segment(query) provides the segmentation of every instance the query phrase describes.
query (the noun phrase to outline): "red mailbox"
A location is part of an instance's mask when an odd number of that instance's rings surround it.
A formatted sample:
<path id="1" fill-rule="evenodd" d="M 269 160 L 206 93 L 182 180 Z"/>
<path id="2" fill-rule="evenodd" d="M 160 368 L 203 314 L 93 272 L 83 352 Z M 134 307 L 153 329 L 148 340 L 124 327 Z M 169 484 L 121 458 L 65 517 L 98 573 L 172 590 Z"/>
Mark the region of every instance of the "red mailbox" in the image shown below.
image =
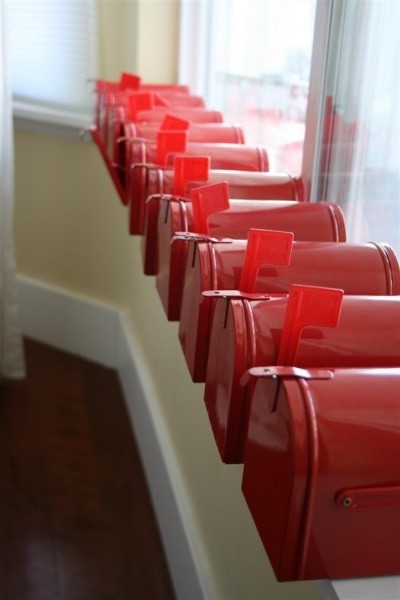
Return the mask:
<path id="1" fill-rule="evenodd" d="M 374 243 L 357 244 L 349 243 L 291 241 L 293 235 L 289 233 L 251 229 L 247 240 L 218 239 L 192 234 L 177 235 L 173 244 L 183 243 L 188 246 L 179 328 L 179 338 L 192 379 L 196 382 L 205 381 L 209 343 L 215 299 L 201 296 L 203 292 L 209 290 L 239 290 L 243 292 L 288 293 L 293 282 L 306 285 L 342 288 L 345 294 L 360 295 L 400 295 L 400 267 L 393 249 L 384 244 Z"/>
<path id="2" fill-rule="evenodd" d="M 288 201 L 302 201 L 304 198 L 302 181 L 289 175 L 279 173 L 230 171 L 209 171 L 207 184 L 228 184 L 227 194 L 230 198 Z M 161 195 L 149 196 L 145 204 L 144 227 L 144 237 L 142 241 L 143 271 L 148 275 L 155 275 L 158 271 L 157 230 L 160 211 L 165 203 L 171 201 L 171 198 L 165 198 Z M 189 180 L 185 185 L 185 195 L 191 194 L 192 184 Z M 340 230 L 344 229 L 344 222 L 340 226 Z M 333 218 L 338 219 L 338 215 Z"/>
<path id="3" fill-rule="evenodd" d="M 127 165 L 127 170 L 136 163 L 144 163 L 172 168 L 175 156 L 183 153 L 194 156 L 210 156 L 211 169 L 217 169 L 247 171 L 268 171 L 269 164 L 267 151 L 263 148 L 256 146 L 250 146 L 239 144 L 216 143 L 212 142 L 189 142 L 189 131 L 159 131 L 156 141 L 136 140 L 131 140 L 132 149 L 130 156 L 131 165 Z M 135 191 L 132 189 L 132 200 L 135 201 Z"/>
<path id="4" fill-rule="evenodd" d="M 222 183 L 215 186 L 206 186 L 193 191 L 192 203 L 185 201 L 165 201 L 166 207 L 160 214 L 155 247 L 158 254 L 155 260 L 158 267 L 156 278 L 156 286 L 166 313 L 169 320 L 179 320 L 186 260 L 188 248 L 188 241 L 181 238 L 175 241 L 174 236 L 179 232 L 192 232 L 220 238 L 228 237 L 236 239 L 246 238 L 249 230 L 256 225 L 265 228 L 293 232 L 296 240 L 335 241 L 345 241 L 345 229 L 342 212 L 338 206 L 321 203 L 296 203 L 254 200 L 228 200 L 227 186 Z M 208 197 L 212 187 L 217 187 L 218 195 L 212 190 L 212 203 Z"/>
<path id="5" fill-rule="evenodd" d="M 312 579 L 336 579 L 398 575 L 400 571 L 400 479 L 398 459 L 400 455 L 400 368 L 307 370 L 290 367 L 262 367 L 250 370 L 255 387 L 251 406 L 245 452 L 242 490 L 277 578 L 281 581 Z"/>
<path id="6" fill-rule="evenodd" d="M 125 186 L 125 173 L 129 175 L 131 165 L 135 162 L 145 162 L 144 148 L 151 142 L 156 149 L 158 134 L 162 131 L 187 132 L 188 143 L 195 143 L 244 144 L 243 130 L 239 126 L 221 123 L 205 124 L 190 124 L 187 120 L 187 129 L 162 129 L 159 124 L 151 125 L 134 123 L 125 120 L 124 112 L 122 110 L 114 121 L 112 135 L 108 138 L 113 140 L 113 149 L 110 155 L 114 163 L 123 185 Z M 134 160 L 132 154 L 135 149 L 140 151 L 140 160 L 136 155 Z M 125 197 L 125 204 L 129 201 Z"/>
<path id="7" fill-rule="evenodd" d="M 245 417 L 252 391 L 239 383 L 243 373 L 250 368 L 261 365 L 294 365 L 305 368 L 346 367 L 392 367 L 400 365 L 400 297 L 356 296 L 344 296 L 341 304 L 342 291 L 308 286 L 293 285 L 288 296 L 267 296 L 237 292 L 205 292 L 206 297 L 217 298 L 212 328 L 206 377 L 205 400 L 216 442 L 224 462 L 242 462 L 246 421 Z M 336 321 L 341 307 L 340 319 Z"/>
<path id="8" fill-rule="evenodd" d="M 127 175 L 127 203 L 134 205 L 140 204 L 142 206 L 132 206 L 132 215 L 144 214 L 145 206 L 145 199 L 150 195 L 158 193 L 172 193 L 173 180 L 173 168 L 175 157 L 184 153 L 187 156 L 208 156 L 210 160 L 210 169 L 219 169 L 249 171 L 267 171 L 269 166 L 267 151 L 263 148 L 238 144 L 206 143 L 188 143 L 188 131 L 160 131 L 155 142 L 147 142 L 143 140 L 132 140 L 125 167 Z M 136 183 L 144 178 L 148 183 L 144 196 L 137 192 L 141 189 Z M 162 172 L 156 172 L 156 167 L 166 169 Z"/>

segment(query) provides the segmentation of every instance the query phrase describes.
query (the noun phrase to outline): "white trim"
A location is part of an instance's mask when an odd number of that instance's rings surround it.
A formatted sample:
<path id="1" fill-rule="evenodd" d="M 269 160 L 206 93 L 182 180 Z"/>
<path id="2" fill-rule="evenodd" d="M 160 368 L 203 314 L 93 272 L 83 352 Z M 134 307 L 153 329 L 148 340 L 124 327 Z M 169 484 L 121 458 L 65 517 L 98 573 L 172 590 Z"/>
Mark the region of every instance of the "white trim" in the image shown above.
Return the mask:
<path id="1" fill-rule="evenodd" d="M 85 298 L 60 288 L 20 276 L 18 280 L 18 290 L 22 329 L 24 334 L 42 342 L 111 367 L 117 368 L 116 357 L 119 346 L 120 326 L 118 313 L 115 309 L 103 304 Z"/>
<path id="2" fill-rule="evenodd" d="M 175 591 L 177 598 L 195 600 L 217 598 L 216 588 L 207 565 L 206 554 L 200 540 L 196 523 L 179 469 L 178 462 L 166 426 L 159 409 L 158 395 L 138 340 L 132 336 L 124 316 L 118 309 L 69 292 L 65 290 L 23 277 L 19 277 L 19 293 L 22 327 L 24 335 L 117 369 L 119 373 L 130 418 L 143 463 Z"/>
<path id="3" fill-rule="evenodd" d="M 312 201 L 320 201 L 317 196 L 318 174 L 321 143 L 321 134 L 323 125 L 324 107 L 326 84 L 326 60 L 329 48 L 333 5 L 333 0 L 317 0 L 313 44 L 306 121 L 302 169 L 302 177 L 304 178 L 307 198 Z"/>
<path id="4" fill-rule="evenodd" d="M 79 140 L 79 133 L 90 125 L 92 121 L 92 117 L 88 114 L 75 113 L 42 106 L 35 105 L 14 100 L 13 105 L 14 126 L 17 130 L 43 134 L 72 139 Z M 89 141 L 89 135 L 85 140 Z"/>

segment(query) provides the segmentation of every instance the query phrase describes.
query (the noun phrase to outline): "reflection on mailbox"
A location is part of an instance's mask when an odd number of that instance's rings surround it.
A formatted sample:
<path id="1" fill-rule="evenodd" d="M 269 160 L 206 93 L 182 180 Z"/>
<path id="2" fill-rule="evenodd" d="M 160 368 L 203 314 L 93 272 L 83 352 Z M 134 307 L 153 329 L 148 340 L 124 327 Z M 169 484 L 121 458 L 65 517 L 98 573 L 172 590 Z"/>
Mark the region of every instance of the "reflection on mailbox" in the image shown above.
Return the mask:
<path id="1" fill-rule="evenodd" d="M 400 573 L 400 478 L 398 458 L 400 454 L 400 368 L 386 369 L 356 369 L 306 370 L 289 367 L 261 367 L 249 371 L 254 387 L 245 452 L 242 490 L 276 575 L 280 581 L 307 579 L 333 579 L 393 575 Z"/>
<path id="2" fill-rule="evenodd" d="M 293 232 L 295 239 L 302 240 L 329 241 L 345 241 L 345 233 L 343 217 L 339 206 L 322 203 L 290 203 L 286 201 L 234 200 L 229 202 L 227 184 L 216 184 L 192 190 L 192 202 L 178 200 L 164 199 L 165 211 L 160 211 L 159 216 L 156 247 L 159 255 L 155 260 L 158 265 L 158 272 L 156 278 L 156 286 L 166 313 L 169 320 L 179 320 L 186 260 L 189 242 L 182 237 L 174 238 L 177 232 L 190 232 L 220 238 L 228 237 L 238 239 L 246 238 L 249 230 L 256 225 L 263 228 Z M 211 191 L 211 203 L 209 196 Z"/>
<path id="3" fill-rule="evenodd" d="M 262 172 L 267 171 L 269 166 L 267 151 L 262 148 L 236 144 L 188 143 L 188 132 L 179 132 L 163 131 L 158 134 L 156 143 L 142 140 L 132 140 L 130 144 L 130 152 L 125 154 L 129 163 L 124 165 L 127 172 L 126 185 L 127 204 L 129 205 L 129 230 L 131 234 L 142 234 L 144 230 L 145 204 L 147 197 L 156 194 L 169 194 L 174 193 L 184 195 L 187 183 L 194 180 L 206 182 L 209 177 L 209 172 L 204 178 L 194 179 L 197 173 L 186 174 L 177 192 L 175 168 L 175 157 L 179 153 L 185 164 L 190 163 L 190 157 L 209 157 L 209 169 L 217 169 Z"/>
<path id="4" fill-rule="evenodd" d="M 256 172 L 247 172 L 232 170 L 211 170 L 208 175 L 207 184 L 228 184 L 228 189 L 227 193 L 229 198 L 259 200 L 270 200 L 295 202 L 304 201 L 304 187 L 301 179 L 280 173 Z M 155 248 L 157 244 L 157 227 L 160 211 L 164 210 L 163 203 L 172 199 L 165 199 L 160 195 L 153 195 L 147 199 L 145 209 L 144 239 L 142 241 L 143 268 L 146 275 L 155 275 L 158 269 L 157 260 L 157 252 Z M 191 197 L 192 190 L 200 185 L 199 181 L 195 182 L 187 181 L 184 188 L 184 195 Z"/>
<path id="5" fill-rule="evenodd" d="M 360 295 L 400 295 L 400 267 L 392 248 L 384 244 L 372 243 L 361 244 L 349 243 L 291 241 L 294 236 L 290 233 L 251 229 L 247 240 L 227 239 L 220 241 L 210 237 L 193 234 L 191 238 L 186 234 L 181 237 L 188 245 L 179 328 L 179 338 L 192 379 L 197 383 L 205 380 L 209 341 L 215 300 L 202 296 L 202 292 L 209 290 L 228 290 L 237 289 L 243 292 L 287 293 L 293 283 L 308 285 L 342 288 L 345 294 Z M 285 239 L 293 245 L 286 261 L 282 261 Z M 242 276 L 244 263 L 247 276 Z"/>
<path id="6" fill-rule="evenodd" d="M 400 296 L 341 296 L 343 291 L 309 286 L 292 285 L 288 296 L 253 294 L 245 294 L 237 291 L 227 292 L 204 292 L 205 296 L 217 299 L 210 340 L 205 391 L 205 401 L 216 442 L 222 458 L 226 462 L 242 462 L 244 440 L 246 429 L 246 413 L 252 390 L 239 384 L 243 373 L 250 368 L 261 365 L 294 365 L 302 367 L 391 367 L 399 365 L 400 328 L 394 324 L 400 323 Z"/>

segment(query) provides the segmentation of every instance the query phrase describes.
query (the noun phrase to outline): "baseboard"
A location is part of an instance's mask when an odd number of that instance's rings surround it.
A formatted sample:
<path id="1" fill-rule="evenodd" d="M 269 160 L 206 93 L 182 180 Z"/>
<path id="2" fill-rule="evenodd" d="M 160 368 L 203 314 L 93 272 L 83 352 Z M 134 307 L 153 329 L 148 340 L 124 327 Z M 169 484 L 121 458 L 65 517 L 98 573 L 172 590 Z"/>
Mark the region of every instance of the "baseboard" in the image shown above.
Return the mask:
<path id="1" fill-rule="evenodd" d="M 65 290 L 19 276 L 18 283 L 22 330 L 25 335 L 58 348 L 114 368 L 119 372 L 128 411 L 143 463 L 171 575 L 177 598 L 194 600 L 217 597 L 193 515 L 168 432 L 159 411 L 156 390 L 138 340 L 133 338 L 122 313 L 117 309 L 71 293 Z"/>
<path id="2" fill-rule="evenodd" d="M 64 350 L 113 368 L 118 368 L 117 353 L 121 331 L 118 311 L 112 307 L 83 297 L 66 290 L 24 277 L 18 277 L 18 291 L 22 330 L 25 335 L 57 348 Z"/>

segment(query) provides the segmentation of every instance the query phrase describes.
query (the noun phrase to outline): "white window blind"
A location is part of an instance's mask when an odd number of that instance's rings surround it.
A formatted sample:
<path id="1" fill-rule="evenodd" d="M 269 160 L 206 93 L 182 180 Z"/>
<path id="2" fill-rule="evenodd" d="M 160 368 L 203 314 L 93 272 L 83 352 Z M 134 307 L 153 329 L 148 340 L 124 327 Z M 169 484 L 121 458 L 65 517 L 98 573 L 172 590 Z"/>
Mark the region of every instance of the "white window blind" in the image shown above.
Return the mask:
<path id="1" fill-rule="evenodd" d="M 31 114 L 33 118 L 59 117 L 61 122 L 86 120 L 91 113 L 92 89 L 86 80 L 97 76 L 96 12 L 94 0 L 6 0 L 8 12 L 9 44 L 13 98 L 15 108 Z"/>

